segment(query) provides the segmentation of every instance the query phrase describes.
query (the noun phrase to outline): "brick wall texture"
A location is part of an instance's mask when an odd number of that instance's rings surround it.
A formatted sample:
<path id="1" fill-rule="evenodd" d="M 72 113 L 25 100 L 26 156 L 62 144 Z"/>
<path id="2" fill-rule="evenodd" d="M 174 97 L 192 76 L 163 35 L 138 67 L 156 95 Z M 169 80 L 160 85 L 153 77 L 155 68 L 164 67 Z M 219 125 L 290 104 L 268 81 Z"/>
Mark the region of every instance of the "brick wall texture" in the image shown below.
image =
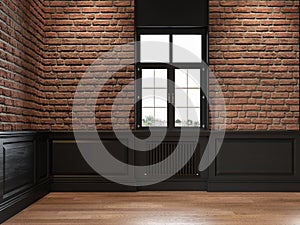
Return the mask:
<path id="1" fill-rule="evenodd" d="M 102 1 L 8 0 L 1 0 L 0 5 L 0 71 L 1 75 L 0 86 L 0 130 L 72 130 L 72 107 L 74 94 L 79 81 L 88 68 L 97 58 L 120 45 L 134 41 L 134 1 Z M 299 0 L 267 0 L 263 1 L 251 0 L 210 0 L 210 45 L 209 50 L 211 71 L 216 76 L 225 96 L 227 115 L 226 123 L 229 130 L 299 130 Z M 96 113 L 97 129 L 107 130 L 111 129 L 111 111 L 115 96 L 130 82 L 134 80 L 133 66 L 126 66 L 121 69 L 107 82 L 97 98 Z M 120 62 L 132 62 L 134 51 L 130 48 L 119 49 L 119 54 L 113 54 L 104 61 L 102 65 L 111 65 L 111 69 Z M 119 104 L 118 112 L 113 116 L 118 118 L 121 124 L 127 116 L 122 110 L 128 109 L 133 103 L 134 91 L 131 87 Z M 214 92 L 214 84 L 210 84 L 212 104 L 218 105 L 219 94 Z M 210 117 L 221 121 L 225 115 L 214 107 Z M 82 110 L 81 121 L 89 121 L 91 114 Z M 129 120 L 132 127 L 134 120 L 132 112 Z M 89 84 L 92 88 L 95 80 L 91 79 Z"/>
<path id="2" fill-rule="evenodd" d="M 211 0 L 210 5 L 210 61 L 211 69 L 218 78 L 223 90 L 227 107 L 227 129 L 234 130 L 299 130 L 298 120 L 299 116 L 299 1 L 272 0 L 264 1 L 251 0 L 247 1 L 217 1 Z M 212 116 L 223 117 L 215 111 Z"/>
<path id="3" fill-rule="evenodd" d="M 41 0 L 30 1 L 24 0 L 13 1 L 9 0 L 1 0 L 0 3 L 0 130 L 30 130 L 41 129 L 42 118 L 48 116 L 42 112 L 41 107 L 44 102 L 45 95 L 42 91 L 41 87 L 44 81 L 43 76 L 44 71 L 43 67 L 44 33 L 44 6 Z"/>

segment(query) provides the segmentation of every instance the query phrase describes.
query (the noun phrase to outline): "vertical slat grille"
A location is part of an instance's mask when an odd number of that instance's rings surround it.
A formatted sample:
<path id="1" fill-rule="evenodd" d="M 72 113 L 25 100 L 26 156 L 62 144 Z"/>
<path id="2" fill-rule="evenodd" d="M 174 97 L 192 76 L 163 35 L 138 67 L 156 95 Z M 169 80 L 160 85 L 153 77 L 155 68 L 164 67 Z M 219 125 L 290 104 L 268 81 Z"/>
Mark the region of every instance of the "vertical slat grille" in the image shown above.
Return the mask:
<path id="1" fill-rule="evenodd" d="M 197 150 L 193 153 L 195 146 L 195 144 L 191 142 L 186 142 L 178 144 L 179 152 L 178 156 L 176 157 L 174 161 L 166 165 L 161 164 L 157 167 L 150 167 L 153 165 L 164 160 L 169 156 L 170 156 L 177 146 L 176 142 L 163 142 L 153 150 L 148 152 L 147 163 L 149 165 L 147 173 L 150 175 L 162 175 L 171 174 L 175 170 L 175 166 L 179 164 L 180 158 L 183 159 L 188 157 L 189 155 L 193 154 L 192 158 L 188 162 L 176 175 L 185 176 L 194 176 L 198 173 L 197 156 Z M 148 147 L 152 150 L 157 143 L 150 142 Z"/>

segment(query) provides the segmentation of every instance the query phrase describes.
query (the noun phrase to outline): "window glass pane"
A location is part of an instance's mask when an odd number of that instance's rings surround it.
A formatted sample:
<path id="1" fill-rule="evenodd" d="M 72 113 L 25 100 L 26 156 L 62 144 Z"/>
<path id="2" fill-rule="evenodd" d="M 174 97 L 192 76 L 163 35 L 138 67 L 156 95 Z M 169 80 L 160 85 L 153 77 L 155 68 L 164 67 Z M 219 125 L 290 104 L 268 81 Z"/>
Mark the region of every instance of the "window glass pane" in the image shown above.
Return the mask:
<path id="1" fill-rule="evenodd" d="M 168 102 L 167 101 L 167 76 L 168 74 L 167 69 L 142 69 L 142 127 L 167 127 L 167 106 Z"/>
<path id="2" fill-rule="evenodd" d="M 200 107 L 200 89 L 188 89 L 188 96 L 189 100 L 188 103 L 188 107 Z"/>
<path id="3" fill-rule="evenodd" d="M 173 62 L 201 62 L 202 60 L 202 35 L 173 35 Z"/>
<path id="4" fill-rule="evenodd" d="M 154 71 L 156 70 L 152 69 L 143 69 L 142 72 L 142 88 L 154 88 L 154 76 L 155 72 Z"/>
<path id="5" fill-rule="evenodd" d="M 167 89 L 156 89 L 155 92 L 155 107 L 163 107 L 167 108 Z"/>
<path id="6" fill-rule="evenodd" d="M 142 92 L 142 107 L 152 107 L 152 109 L 155 105 L 154 98 L 154 89 L 143 89 Z"/>
<path id="7" fill-rule="evenodd" d="M 187 101 L 188 100 L 187 93 L 187 89 L 176 89 L 175 92 L 175 107 L 186 107 L 188 106 Z"/>
<path id="8" fill-rule="evenodd" d="M 179 127 L 186 126 L 187 120 L 188 120 L 187 113 L 187 108 L 176 108 L 175 111 L 175 127 Z"/>
<path id="9" fill-rule="evenodd" d="M 175 78 L 176 88 L 186 88 L 188 87 L 187 78 L 187 70 L 181 69 L 176 69 L 175 72 Z"/>
<path id="10" fill-rule="evenodd" d="M 200 127 L 200 108 L 188 108 L 188 121 L 187 126 L 194 127 Z"/>
<path id="11" fill-rule="evenodd" d="M 155 87 L 158 88 L 167 88 L 167 70 L 165 69 L 155 69 Z"/>
<path id="12" fill-rule="evenodd" d="M 142 108 L 142 126 L 145 127 L 154 126 L 155 119 L 154 114 L 154 108 Z"/>
<path id="13" fill-rule="evenodd" d="M 175 127 L 200 127 L 200 108 L 176 108 L 175 113 Z"/>
<path id="14" fill-rule="evenodd" d="M 188 72 L 188 87 L 191 88 L 200 88 L 200 79 L 201 75 L 200 73 L 200 69 L 189 69 Z"/>
<path id="15" fill-rule="evenodd" d="M 159 127 L 166 127 L 167 125 L 167 108 L 155 108 L 155 122 L 154 126 Z"/>
<path id="16" fill-rule="evenodd" d="M 167 108 L 142 108 L 142 126 L 145 127 L 167 127 Z"/>
<path id="17" fill-rule="evenodd" d="M 140 38 L 140 61 L 143 62 L 169 62 L 169 51 L 170 47 L 169 40 L 169 35 L 141 35 Z"/>
<path id="18" fill-rule="evenodd" d="M 200 69 L 194 69 L 182 70 L 176 69 L 175 72 L 175 127 L 200 127 L 200 104 L 201 99 L 200 76 Z"/>
<path id="19" fill-rule="evenodd" d="M 167 69 L 142 69 L 142 88 L 163 88 L 167 89 Z"/>

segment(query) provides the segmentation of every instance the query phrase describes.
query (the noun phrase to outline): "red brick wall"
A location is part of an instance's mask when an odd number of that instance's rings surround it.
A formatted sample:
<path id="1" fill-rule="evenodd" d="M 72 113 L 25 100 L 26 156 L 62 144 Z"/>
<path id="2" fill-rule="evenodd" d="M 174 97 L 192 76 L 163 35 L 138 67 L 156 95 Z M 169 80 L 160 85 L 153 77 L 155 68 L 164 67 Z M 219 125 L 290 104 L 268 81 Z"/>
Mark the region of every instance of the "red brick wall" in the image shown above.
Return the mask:
<path id="1" fill-rule="evenodd" d="M 228 112 L 227 129 L 236 130 L 298 130 L 299 106 L 299 1 L 277 0 L 260 1 L 254 0 L 220 0 L 210 0 L 210 65 L 223 89 Z M 220 116 L 215 111 L 212 116 Z"/>
<path id="2" fill-rule="evenodd" d="M 116 46 L 134 41 L 134 5 L 133 1 L 54 1 L 45 1 L 46 10 L 45 33 L 45 38 L 46 50 L 44 56 L 46 93 L 49 104 L 43 107 L 49 111 L 49 116 L 47 124 L 50 125 L 52 130 L 68 130 L 72 129 L 72 117 L 71 113 L 74 94 L 77 85 L 80 79 L 89 67 L 97 58 L 102 57 L 105 52 L 110 51 Z M 98 129 L 111 129 L 111 110 L 115 95 L 130 81 L 134 81 L 134 73 L 133 67 L 127 67 L 115 75 L 104 87 L 98 99 L 96 109 L 96 123 Z M 119 60 L 113 56 L 104 62 L 107 66 L 111 67 L 128 58 L 134 59 L 134 52 L 126 50 L 118 54 Z M 81 119 L 83 128 L 89 124 L 91 113 L 83 111 Z M 132 90 L 127 99 L 121 102 L 122 106 L 134 105 L 134 92 Z M 119 124 L 121 125 L 124 118 L 121 110 Z M 135 120 L 130 119 L 132 126 Z"/>
<path id="3" fill-rule="evenodd" d="M 258 1 L 250 0 L 210 0 L 210 61 L 211 69 L 217 77 L 222 87 L 227 105 L 227 129 L 234 130 L 298 130 L 299 104 L 299 1 L 275 0 Z M 110 50 L 119 44 L 126 44 L 134 39 L 134 13 L 133 2 L 127 1 L 44 1 L 44 10 L 42 6 L 38 10 L 34 10 L 36 0 L 31 2 L 32 7 L 19 6 L 24 10 L 27 20 L 22 29 L 29 43 L 35 43 L 33 54 L 26 52 L 26 56 L 30 54 L 34 68 L 28 69 L 22 64 L 23 71 L 18 72 L 21 82 L 10 77 L 4 84 L 1 80 L 2 91 L 1 106 L 1 130 L 35 129 L 72 130 L 71 118 L 72 101 L 77 84 L 89 65 L 103 53 Z M 133 67 L 127 67 L 115 75 L 106 85 L 105 90 L 101 92 L 96 110 L 98 129 L 111 129 L 110 122 L 110 112 L 114 97 L 122 87 L 134 78 Z M 12 98 L 11 84 L 21 85 L 23 89 L 19 92 L 25 94 L 20 101 L 18 96 L 13 98 L 16 102 L 31 104 L 12 107 L 7 107 Z M 115 64 L 123 59 L 132 58 L 132 52 L 127 51 L 116 61 L 114 57 L 105 63 Z M 16 13 L 7 17 L 1 18 L 1 27 L 12 17 L 16 16 L 20 20 L 12 24 L 21 23 L 22 13 Z M 129 92 L 126 100 L 120 104 L 121 108 L 128 105 L 132 102 L 133 92 Z M 15 73 L 13 68 L 1 70 L 2 75 Z M 213 111 L 210 116 L 222 119 L 223 115 L 217 111 Z M 216 94 L 211 92 L 212 100 L 218 103 Z M 13 121 L 16 117 L 26 121 L 21 122 Z M 18 44 L 13 43 L 14 49 L 20 48 Z M 43 17 L 44 12 L 44 29 L 41 22 Z M 7 50 L 1 50 L 1 54 L 6 54 Z M 12 32 L 8 35 L 15 39 Z M 26 61 L 28 57 L 19 57 Z M 4 49 L 3 41 L 0 49 Z M 17 112 L 18 116 L 10 116 Z M 5 59 L 1 64 L 7 64 Z M 10 4 L 7 0 L 4 5 Z M 41 55 L 43 47 L 45 52 Z M 125 116 L 120 112 L 120 117 Z M 34 116 L 26 116 L 30 113 Z"/>
<path id="4" fill-rule="evenodd" d="M 42 113 L 40 105 L 43 101 L 45 95 L 41 91 L 43 68 L 42 62 L 43 56 L 43 38 L 44 34 L 43 30 L 44 18 L 43 5 L 41 0 L 1 0 L 0 3 L 0 91 L 0 130 L 24 130 L 47 129 L 46 127 L 41 126 L 41 118 L 48 115 Z"/>

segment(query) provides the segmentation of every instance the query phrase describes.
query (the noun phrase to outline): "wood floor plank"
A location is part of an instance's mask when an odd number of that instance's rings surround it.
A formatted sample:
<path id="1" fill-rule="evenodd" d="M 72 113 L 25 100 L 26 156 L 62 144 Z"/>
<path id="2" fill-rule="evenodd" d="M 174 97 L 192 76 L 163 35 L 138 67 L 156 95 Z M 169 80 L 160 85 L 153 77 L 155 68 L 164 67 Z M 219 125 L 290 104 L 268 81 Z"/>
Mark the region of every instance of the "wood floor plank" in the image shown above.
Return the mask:
<path id="1" fill-rule="evenodd" d="M 72 224 L 79 225 L 94 225 L 98 224 L 105 225 L 256 225 L 300 225 L 300 193 L 218 193 L 196 192 L 140 192 L 118 193 L 96 193 L 92 192 L 84 193 L 71 193 L 51 193 L 4 223 L 4 225 L 59 225 L 68 225 Z"/>

